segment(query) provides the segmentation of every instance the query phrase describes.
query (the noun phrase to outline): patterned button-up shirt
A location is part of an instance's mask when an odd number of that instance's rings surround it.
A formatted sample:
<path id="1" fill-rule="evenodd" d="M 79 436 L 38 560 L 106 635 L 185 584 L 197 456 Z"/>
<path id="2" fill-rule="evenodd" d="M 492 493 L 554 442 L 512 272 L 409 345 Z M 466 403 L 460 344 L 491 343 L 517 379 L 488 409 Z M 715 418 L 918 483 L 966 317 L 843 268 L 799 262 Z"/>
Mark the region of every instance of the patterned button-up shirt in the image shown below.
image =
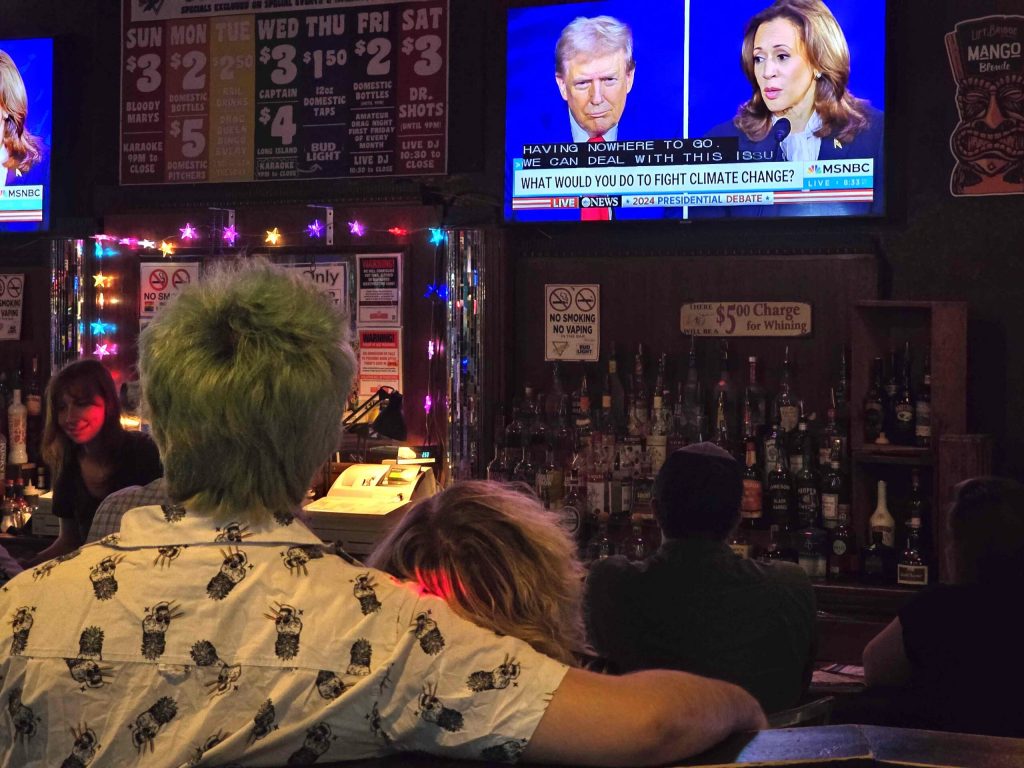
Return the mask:
<path id="1" fill-rule="evenodd" d="M 288 512 L 267 525 L 219 524 L 172 504 L 134 509 L 125 516 L 121 532 L 22 573 L 0 589 L 0 764 L 23 766 L 309 765 L 318 760 L 364 759 L 408 749 L 461 757 L 514 761 L 522 752 L 567 669 L 514 638 L 497 636 L 456 616 L 443 601 L 380 573 L 325 554 L 322 543 Z"/>

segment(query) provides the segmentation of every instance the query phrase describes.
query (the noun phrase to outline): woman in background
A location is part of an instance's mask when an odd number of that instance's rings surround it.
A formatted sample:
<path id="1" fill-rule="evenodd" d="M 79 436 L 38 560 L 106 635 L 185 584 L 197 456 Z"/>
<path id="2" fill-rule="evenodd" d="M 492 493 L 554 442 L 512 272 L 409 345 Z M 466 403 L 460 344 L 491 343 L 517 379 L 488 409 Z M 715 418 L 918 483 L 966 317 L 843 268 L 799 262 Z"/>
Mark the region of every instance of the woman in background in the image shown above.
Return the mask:
<path id="1" fill-rule="evenodd" d="M 1024 686 L 1024 668 L 1020 663 L 1019 605 L 1024 588 L 1024 486 L 1014 480 L 990 477 L 968 479 L 956 487 L 949 523 L 953 555 L 951 584 L 936 584 L 912 598 L 900 611 L 898 616 L 866 646 L 863 657 L 868 694 L 877 689 L 875 697 L 886 702 L 886 724 L 1024 738 L 1024 710 L 1020 705 L 1020 693 Z"/>
<path id="2" fill-rule="evenodd" d="M 0 49 L 0 123 L 2 130 L 0 141 L 0 165 L 4 170 L 0 175 L 0 185 L 31 183 L 28 173 L 43 158 L 43 143 L 26 129 L 28 100 L 24 81 L 13 59 L 4 51 Z"/>
<path id="3" fill-rule="evenodd" d="M 70 363 L 51 379 L 46 390 L 46 421 L 42 441 L 42 453 L 54 479 L 53 514 L 60 519 L 59 535 L 54 543 L 25 564 L 31 566 L 75 550 L 84 543 L 97 507 L 108 494 L 131 485 L 145 485 L 163 474 L 157 447 L 146 434 L 124 430 L 120 422 L 120 408 L 114 381 L 108 370 L 98 360 L 84 359 Z"/>
<path id="4" fill-rule="evenodd" d="M 484 481 L 463 481 L 417 504 L 377 547 L 366 564 L 385 571 L 402 580 L 417 582 L 423 591 L 444 598 L 457 614 L 487 629 L 524 640 L 538 651 L 575 666 L 586 649 L 582 612 L 583 572 L 571 537 L 533 496 L 517 491 L 514 486 Z"/>

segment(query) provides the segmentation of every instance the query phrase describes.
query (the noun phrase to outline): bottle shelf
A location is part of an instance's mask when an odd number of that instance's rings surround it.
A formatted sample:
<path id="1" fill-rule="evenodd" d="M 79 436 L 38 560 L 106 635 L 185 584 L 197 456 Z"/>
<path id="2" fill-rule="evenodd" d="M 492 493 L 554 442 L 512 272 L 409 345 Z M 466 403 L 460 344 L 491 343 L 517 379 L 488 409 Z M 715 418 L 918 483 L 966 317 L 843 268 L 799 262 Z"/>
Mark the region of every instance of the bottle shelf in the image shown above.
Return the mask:
<path id="1" fill-rule="evenodd" d="M 935 454 L 931 449 L 908 446 L 888 446 L 870 445 L 852 452 L 854 462 L 864 464 L 886 464 L 912 466 L 932 466 L 935 462 Z"/>

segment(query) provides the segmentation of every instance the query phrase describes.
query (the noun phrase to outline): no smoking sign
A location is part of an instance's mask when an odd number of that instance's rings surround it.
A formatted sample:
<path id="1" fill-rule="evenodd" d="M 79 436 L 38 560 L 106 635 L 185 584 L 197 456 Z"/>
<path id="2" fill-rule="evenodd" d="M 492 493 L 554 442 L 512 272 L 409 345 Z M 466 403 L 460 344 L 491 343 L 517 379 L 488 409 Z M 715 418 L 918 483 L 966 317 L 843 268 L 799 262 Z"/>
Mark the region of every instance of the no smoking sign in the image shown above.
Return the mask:
<path id="1" fill-rule="evenodd" d="M 600 353 L 600 286 L 595 284 L 576 285 L 546 284 L 545 289 L 545 361 L 598 361 Z"/>

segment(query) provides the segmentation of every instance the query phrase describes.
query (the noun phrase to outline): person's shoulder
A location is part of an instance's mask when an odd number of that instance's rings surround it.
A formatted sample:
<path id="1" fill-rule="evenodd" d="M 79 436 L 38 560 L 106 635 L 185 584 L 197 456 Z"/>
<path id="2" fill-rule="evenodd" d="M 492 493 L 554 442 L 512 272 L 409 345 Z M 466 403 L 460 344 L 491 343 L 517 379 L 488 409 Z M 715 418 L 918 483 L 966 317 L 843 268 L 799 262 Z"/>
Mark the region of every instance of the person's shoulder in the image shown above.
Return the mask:
<path id="1" fill-rule="evenodd" d="M 750 560 L 743 560 L 742 565 L 747 571 L 766 583 L 786 589 L 809 593 L 813 593 L 813 586 L 807 573 L 802 567 L 795 563 L 783 561 L 776 561 L 766 562 Z"/>
<path id="2" fill-rule="evenodd" d="M 743 137 L 744 135 L 734 123 L 733 118 L 716 125 L 703 134 L 707 137 Z"/>

